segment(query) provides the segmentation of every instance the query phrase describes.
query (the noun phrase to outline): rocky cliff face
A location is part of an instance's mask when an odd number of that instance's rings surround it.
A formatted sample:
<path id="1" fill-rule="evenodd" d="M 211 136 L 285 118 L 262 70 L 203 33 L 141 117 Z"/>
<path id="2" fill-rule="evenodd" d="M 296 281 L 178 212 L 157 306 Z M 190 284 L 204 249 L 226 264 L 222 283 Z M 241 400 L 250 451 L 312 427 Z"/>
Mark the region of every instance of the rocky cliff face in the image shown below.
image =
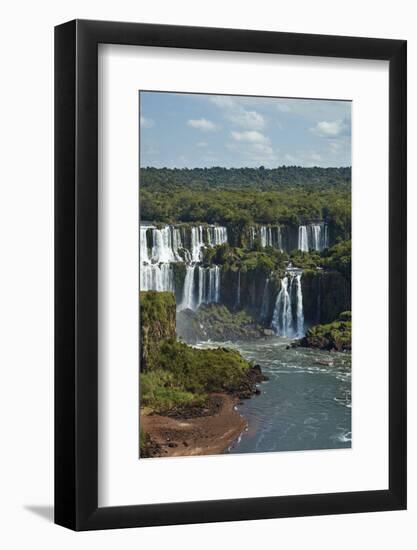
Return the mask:
<path id="1" fill-rule="evenodd" d="M 145 291 L 140 293 L 140 368 L 142 372 L 152 365 L 154 345 L 162 340 L 175 340 L 176 336 L 176 303 L 174 294 L 170 292 Z"/>
<path id="2" fill-rule="evenodd" d="M 321 323 L 328 323 L 337 319 L 339 314 L 344 311 L 351 310 L 351 281 L 338 272 L 316 271 L 306 271 L 303 275 L 303 302 L 305 319 L 308 325 L 313 325 Z"/>

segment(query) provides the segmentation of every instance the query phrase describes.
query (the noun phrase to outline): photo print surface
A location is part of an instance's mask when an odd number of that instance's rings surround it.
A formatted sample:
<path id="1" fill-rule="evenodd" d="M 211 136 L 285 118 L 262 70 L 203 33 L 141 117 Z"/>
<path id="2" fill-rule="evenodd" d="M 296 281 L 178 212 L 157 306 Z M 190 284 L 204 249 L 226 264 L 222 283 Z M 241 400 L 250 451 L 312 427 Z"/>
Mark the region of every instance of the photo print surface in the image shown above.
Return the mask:
<path id="1" fill-rule="evenodd" d="M 351 102 L 338 100 L 193 94 L 173 92 L 139 91 L 140 175 L 139 179 L 140 305 L 140 458 L 350 448 L 352 443 L 351 413 Z"/>

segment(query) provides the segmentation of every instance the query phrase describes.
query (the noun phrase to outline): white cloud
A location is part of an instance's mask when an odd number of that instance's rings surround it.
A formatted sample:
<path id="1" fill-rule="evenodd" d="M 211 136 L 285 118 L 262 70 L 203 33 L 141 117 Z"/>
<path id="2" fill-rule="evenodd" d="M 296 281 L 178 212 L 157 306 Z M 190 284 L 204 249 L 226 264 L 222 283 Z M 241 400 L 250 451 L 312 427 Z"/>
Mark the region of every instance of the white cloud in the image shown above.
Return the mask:
<path id="1" fill-rule="evenodd" d="M 207 142 L 203 141 L 200 141 L 196 143 L 196 146 L 202 148 L 206 148 L 208 146 Z"/>
<path id="2" fill-rule="evenodd" d="M 205 132 L 215 131 L 217 130 L 217 126 L 212 122 L 211 121 L 204 118 L 199 118 L 201 119 L 190 119 L 187 121 L 187 125 L 193 128 L 198 129 Z"/>
<path id="3" fill-rule="evenodd" d="M 292 110 L 288 103 L 286 103 L 283 101 L 278 101 L 277 105 L 276 105 L 278 110 L 285 113 L 289 112 Z"/>
<path id="4" fill-rule="evenodd" d="M 221 108 L 229 108 L 227 109 L 236 108 L 237 106 L 237 100 L 230 96 L 215 95 L 211 95 L 213 96 L 209 96 L 209 101 Z"/>
<path id="5" fill-rule="evenodd" d="M 228 120 L 233 123 L 244 128 L 247 128 L 259 130 L 265 128 L 265 120 L 263 116 L 259 113 L 255 111 L 251 111 L 243 109 L 240 109 L 227 115 Z"/>
<path id="6" fill-rule="evenodd" d="M 266 143 L 270 140 L 260 132 L 255 130 L 249 130 L 240 132 L 236 131 L 232 131 L 231 134 L 232 138 L 236 141 L 246 142 L 253 143 L 257 142 L 260 143 Z"/>
<path id="7" fill-rule="evenodd" d="M 311 130 L 312 132 L 321 137 L 335 138 L 347 134 L 349 129 L 348 125 L 345 120 L 339 120 L 332 121 L 321 121 L 316 124 Z"/>
<path id="8" fill-rule="evenodd" d="M 227 147 L 241 156 L 245 165 L 250 165 L 255 166 L 261 164 L 266 164 L 272 166 L 276 164 L 276 157 L 269 138 L 257 130 L 247 130 L 242 132 L 234 131 L 229 132 L 233 141 L 227 142 Z"/>
<path id="9" fill-rule="evenodd" d="M 223 111 L 223 116 L 234 125 L 239 126 L 243 128 L 255 130 L 261 130 L 265 127 L 266 123 L 264 116 L 258 112 L 252 109 L 250 110 L 244 107 L 242 103 L 244 101 L 240 98 L 235 98 L 228 96 L 210 96 L 209 100 Z"/>
<path id="10" fill-rule="evenodd" d="M 146 116 L 141 115 L 140 118 L 140 124 L 142 128 L 150 128 L 154 126 L 154 122 L 153 119 L 145 117 Z"/>

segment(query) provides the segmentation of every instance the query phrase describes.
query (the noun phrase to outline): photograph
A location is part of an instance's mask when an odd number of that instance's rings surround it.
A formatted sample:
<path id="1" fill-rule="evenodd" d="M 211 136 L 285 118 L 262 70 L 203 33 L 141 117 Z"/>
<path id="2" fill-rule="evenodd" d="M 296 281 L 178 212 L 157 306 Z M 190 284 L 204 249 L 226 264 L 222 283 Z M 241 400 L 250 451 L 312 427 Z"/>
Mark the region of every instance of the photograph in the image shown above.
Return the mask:
<path id="1" fill-rule="evenodd" d="M 140 254 L 140 458 L 351 448 L 352 442 L 351 417 L 351 352 L 352 348 L 351 275 L 351 101 L 343 100 L 240 96 L 148 91 L 139 91 L 140 129 L 139 226 Z"/>

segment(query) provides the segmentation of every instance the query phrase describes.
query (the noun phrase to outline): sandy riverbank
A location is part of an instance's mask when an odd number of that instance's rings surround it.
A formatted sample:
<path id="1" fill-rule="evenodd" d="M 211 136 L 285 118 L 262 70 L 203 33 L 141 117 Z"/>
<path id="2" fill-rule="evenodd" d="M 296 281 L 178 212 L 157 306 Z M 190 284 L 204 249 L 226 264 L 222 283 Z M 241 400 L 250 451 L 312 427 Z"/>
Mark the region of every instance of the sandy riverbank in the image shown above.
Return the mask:
<path id="1" fill-rule="evenodd" d="M 176 418 L 158 415 L 149 415 L 141 414 L 141 427 L 151 438 L 155 456 L 167 457 L 221 454 L 225 452 L 248 425 L 235 409 L 238 398 L 224 394 L 213 394 L 212 397 L 216 402 L 215 413 L 208 415 L 190 418 Z"/>

